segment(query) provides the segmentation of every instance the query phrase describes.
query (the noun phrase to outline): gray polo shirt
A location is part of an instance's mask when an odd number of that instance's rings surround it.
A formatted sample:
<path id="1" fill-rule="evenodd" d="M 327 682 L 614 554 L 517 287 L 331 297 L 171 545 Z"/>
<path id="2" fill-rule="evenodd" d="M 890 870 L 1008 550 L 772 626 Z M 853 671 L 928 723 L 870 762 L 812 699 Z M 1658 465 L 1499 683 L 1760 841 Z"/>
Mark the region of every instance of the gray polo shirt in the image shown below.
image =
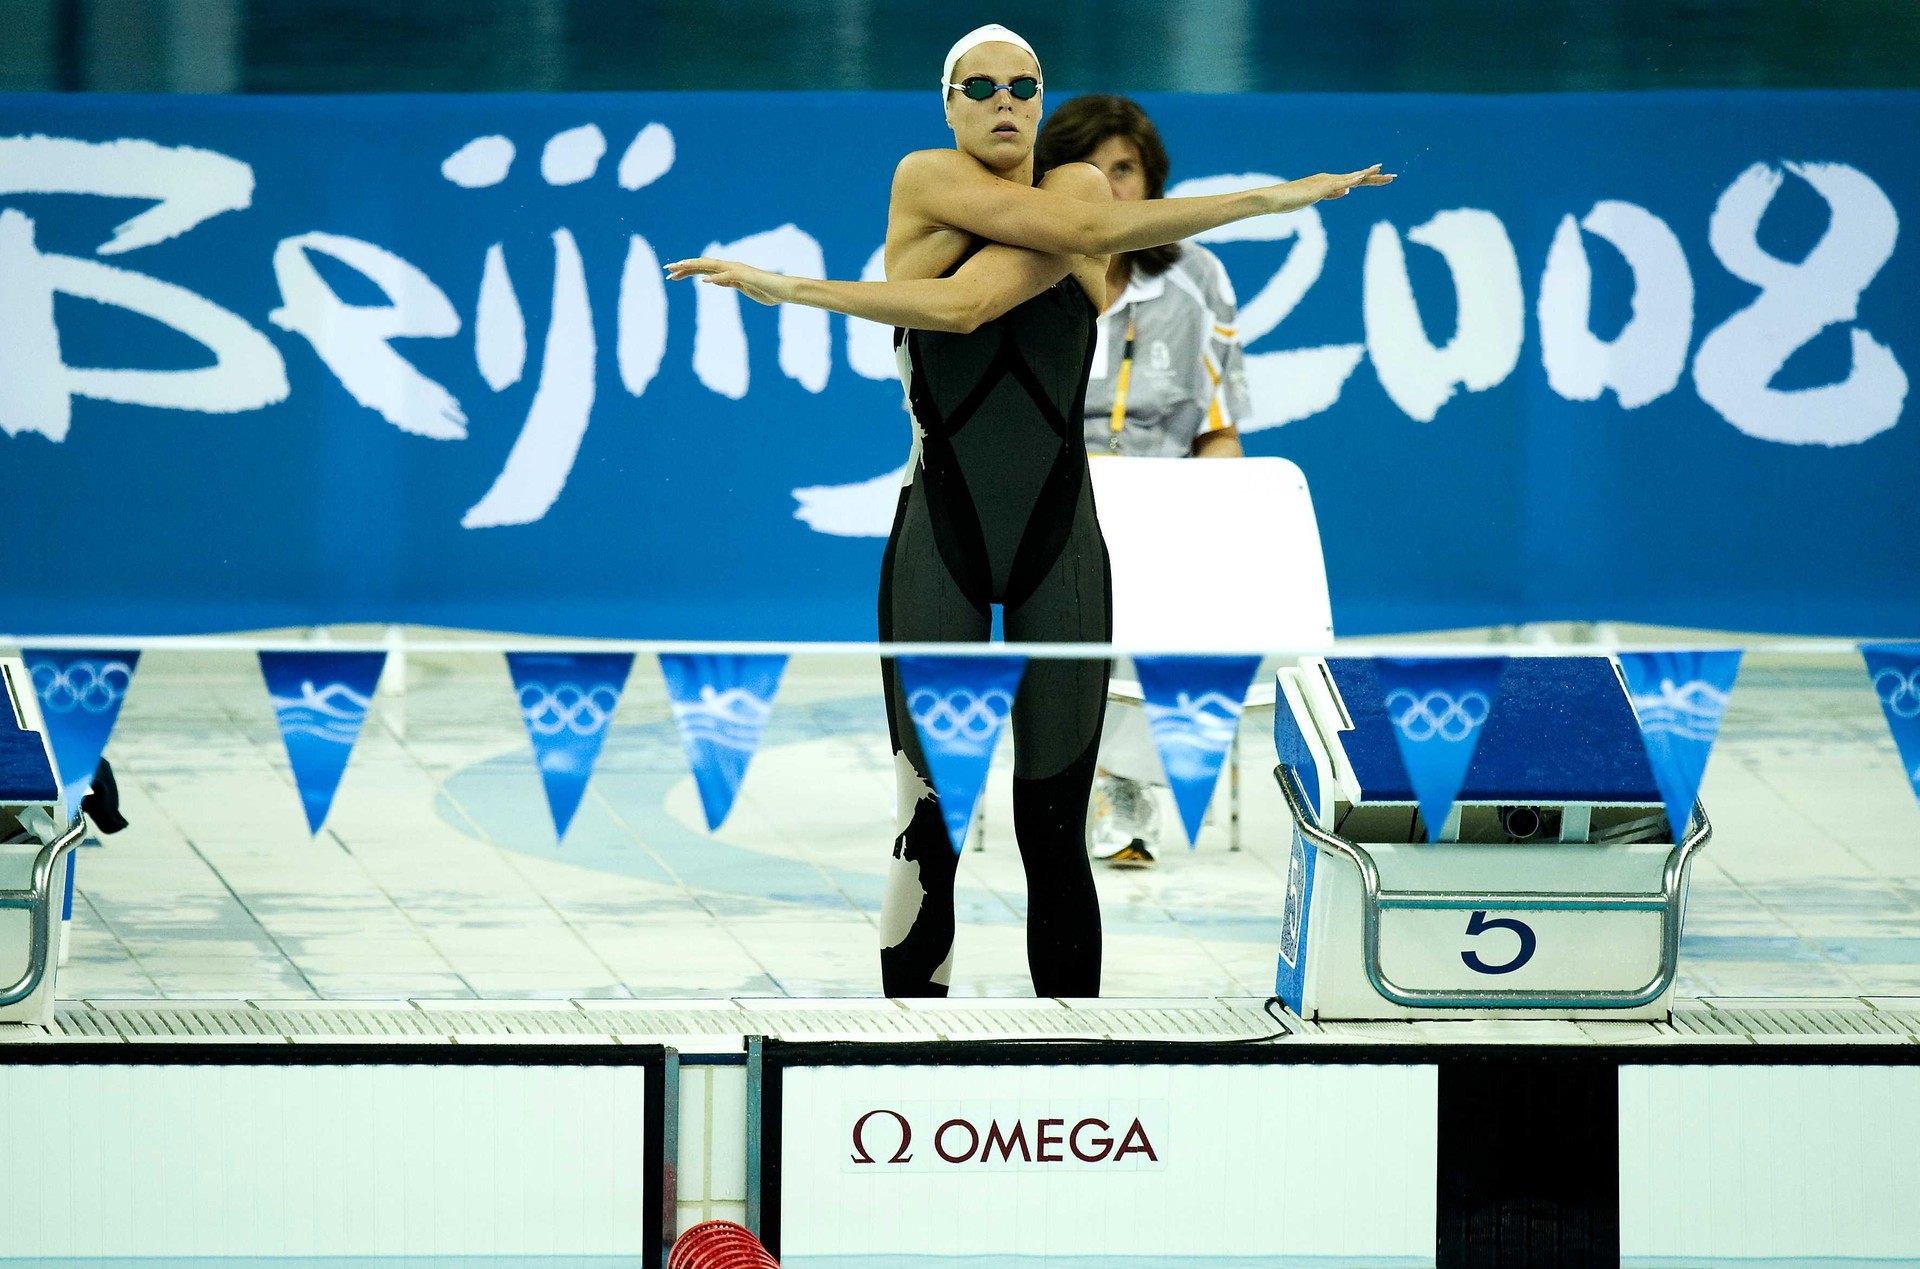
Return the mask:
<path id="1" fill-rule="evenodd" d="M 1250 409 L 1235 323 L 1237 302 L 1221 261 L 1204 248 L 1188 242 L 1166 273 L 1149 278 L 1136 271 L 1126 290 L 1101 317 L 1085 406 L 1084 435 L 1090 453 L 1110 453 L 1111 416 L 1129 320 L 1134 322 L 1135 338 L 1120 450 L 1126 456 L 1183 457 L 1191 454 L 1198 436 L 1237 425 Z"/>

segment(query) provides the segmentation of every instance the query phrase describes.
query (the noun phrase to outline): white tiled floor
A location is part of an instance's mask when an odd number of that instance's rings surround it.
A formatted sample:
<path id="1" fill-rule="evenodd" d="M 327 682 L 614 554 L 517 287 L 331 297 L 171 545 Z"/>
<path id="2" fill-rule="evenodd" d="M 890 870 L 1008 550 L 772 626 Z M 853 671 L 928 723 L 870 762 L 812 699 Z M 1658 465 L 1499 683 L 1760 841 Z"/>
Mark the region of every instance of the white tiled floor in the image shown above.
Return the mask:
<path id="1" fill-rule="evenodd" d="M 892 816 L 891 764 L 872 662 L 819 656 L 795 659 L 735 812 L 718 837 L 706 834 L 653 662 L 639 658 L 592 785 L 564 845 L 558 845 L 501 658 L 483 653 L 411 657 L 406 694 L 382 697 L 353 756 L 325 830 L 309 837 L 256 664 L 247 653 L 154 652 L 143 657 L 110 749 L 132 828 L 81 854 L 72 959 L 59 977 L 62 997 L 633 997 L 875 994 L 878 984 L 875 922 Z M 1748 997 L 1920 994 L 1920 817 L 1858 660 L 1750 655 L 1702 792 L 1717 834 L 1695 870 L 1682 967 L 1682 995 Z M 1110 996 L 1265 996 L 1271 989 L 1286 857 L 1283 812 L 1270 782 L 1271 742 L 1263 719 L 1246 733 L 1244 850 L 1228 853 L 1224 825 L 1209 825 L 1196 852 L 1173 848 L 1151 872 L 1098 872 L 1106 935 L 1105 990 Z M 1024 896 L 1003 765 L 990 788 L 984 849 L 962 862 L 956 995 L 1030 995 L 1021 924 Z"/>

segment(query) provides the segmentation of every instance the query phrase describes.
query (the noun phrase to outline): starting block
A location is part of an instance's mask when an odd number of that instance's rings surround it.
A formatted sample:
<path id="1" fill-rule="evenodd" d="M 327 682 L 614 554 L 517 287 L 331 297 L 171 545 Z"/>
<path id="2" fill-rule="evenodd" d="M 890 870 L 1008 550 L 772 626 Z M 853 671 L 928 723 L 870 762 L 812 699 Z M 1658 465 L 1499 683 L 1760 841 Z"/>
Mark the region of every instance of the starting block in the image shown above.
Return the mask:
<path id="1" fill-rule="evenodd" d="M 1276 988 L 1284 1003 L 1305 1018 L 1539 1017 L 1626 1020 L 1665 1019 L 1671 1007 L 1690 859 L 1712 832 L 1698 802 L 1686 826 L 1670 827 L 1625 686 L 1611 657 L 1510 658 L 1458 800 L 1431 844 L 1416 824 L 1417 803 L 1370 658 L 1307 658 L 1280 671 L 1275 715 L 1276 777 L 1293 818 L 1293 837 Z"/>
<path id="2" fill-rule="evenodd" d="M 78 815 L 67 821 L 57 770 L 27 669 L 18 658 L 0 658 L 0 1022 L 50 1024 L 53 1018 L 60 903 L 68 853 L 83 839 L 84 821 Z"/>

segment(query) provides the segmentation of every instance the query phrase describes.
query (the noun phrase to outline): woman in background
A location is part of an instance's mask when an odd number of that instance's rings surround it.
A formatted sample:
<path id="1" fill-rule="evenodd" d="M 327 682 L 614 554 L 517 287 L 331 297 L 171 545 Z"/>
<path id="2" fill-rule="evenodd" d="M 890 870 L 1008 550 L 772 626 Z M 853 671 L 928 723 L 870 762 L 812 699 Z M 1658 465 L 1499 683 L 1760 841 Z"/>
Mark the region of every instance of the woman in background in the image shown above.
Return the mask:
<path id="1" fill-rule="evenodd" d="M 1175 243 L 1112 254 L 1106 272 L 1107 305 L 1102 313 L 1084 409 L 1085 443 L 1090 454 L 1159 457 L 1239 457 L 1243 454 L 1236 423 L 1250 409 L 1235 326 L 1235 297 L 1223 265 L 1212 253 L 1194 243 Z M 1072 163 L 1091 164 L 1106 176 L 1116 201 L 1134 203 L 1164 197 L 1170 162 L 1156 128 L 1141 106 L 1125 97 L 1091 94 L 1074 98 L 1057 109 L 1039 130 L 1035 169 L 1042 175 Z M 1115 706 L 1106 715 L 1093 794 L 1092 854 L 1113 866 L 1145 867 L 1154 863 L 1160 830 L 1159 800 L 1152 786 L 1162 781 L 1145 714 L 1134 706 Z M 1200 525 L 1172 526 L 1191 537 L 1193 550 L 1220 549 Z"/>

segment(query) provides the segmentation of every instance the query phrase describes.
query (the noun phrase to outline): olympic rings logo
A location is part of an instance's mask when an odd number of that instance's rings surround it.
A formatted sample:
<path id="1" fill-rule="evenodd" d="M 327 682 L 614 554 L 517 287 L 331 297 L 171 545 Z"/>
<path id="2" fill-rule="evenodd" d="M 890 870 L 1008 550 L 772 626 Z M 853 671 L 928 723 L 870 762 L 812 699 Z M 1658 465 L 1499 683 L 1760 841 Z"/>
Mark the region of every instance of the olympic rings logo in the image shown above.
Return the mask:
<path id="1" fill-rule="evenodd" d="M 618 703 L 619 694 L 611 684 L 601 683 L 584 689 L 570 682 L 562 682 L 551 687 L 538 683 L 526 683 L 518 690 L 519 705 L 530 729 L 535 735 L 550 736 L 568 732 L 581 736 L 595 735 L 606 727 Z"/>
<path id="2" fill-rule="evenodd" d="M 1909 719 L 1920 717 L 1920 666 L 1903 674 L 1898 668 L 1889 666 L 1878 672 L 1873 679 L 1876 692 L 1888 711 L 1898 718 Z"/>
<path id="3" fill-rule="evenodd" d="M 31 675 L 36 694 L 44 708 L 54 713 L 69 713 L 75 710 L 97 714 L 111 711 L 123 699 L 130 683 L 132 668 L 126 662 L 117 660 L 104 662 L 77 660 L 62 668 L 47 662 L 37 662 L 32 666 Z"/>
<path id="4" fill-rule="evenodd" d="M 922 688 L 911 694 L 907 703 L 913 718 L 931 742 L 942 745 L 958 743 L 978 746 L 991 739 L 1012 707 L 1012 695 L 1003 689 L 994 688 L 978 694 L 967 688 L 956 688 L 944 694 L 930 688 Z"/>
<path id="5" fill-rule="evenodd" d="M 1402 688 L 1389 693 L 1386 702 L 1394 727 L 1409 740 L 1420 743 L 1435 738 L 1450 742 L 1464 741 L 1485 721 L 1490 711 L 1490 702 L 1484 692 L 1468 691 L 1456 698 L 1445 691 L 1434 690 L 1418 696 L 1410 690 Z"/>
<path id="6" fill-rule="evenodd" d="M 1303 838 L 1297 830 L 1293 836 L 1290 854 L 1280 953 L 1288 966 L 1298 968 L 1300 935 L 1305 905 L 1306 865 Z"/>

